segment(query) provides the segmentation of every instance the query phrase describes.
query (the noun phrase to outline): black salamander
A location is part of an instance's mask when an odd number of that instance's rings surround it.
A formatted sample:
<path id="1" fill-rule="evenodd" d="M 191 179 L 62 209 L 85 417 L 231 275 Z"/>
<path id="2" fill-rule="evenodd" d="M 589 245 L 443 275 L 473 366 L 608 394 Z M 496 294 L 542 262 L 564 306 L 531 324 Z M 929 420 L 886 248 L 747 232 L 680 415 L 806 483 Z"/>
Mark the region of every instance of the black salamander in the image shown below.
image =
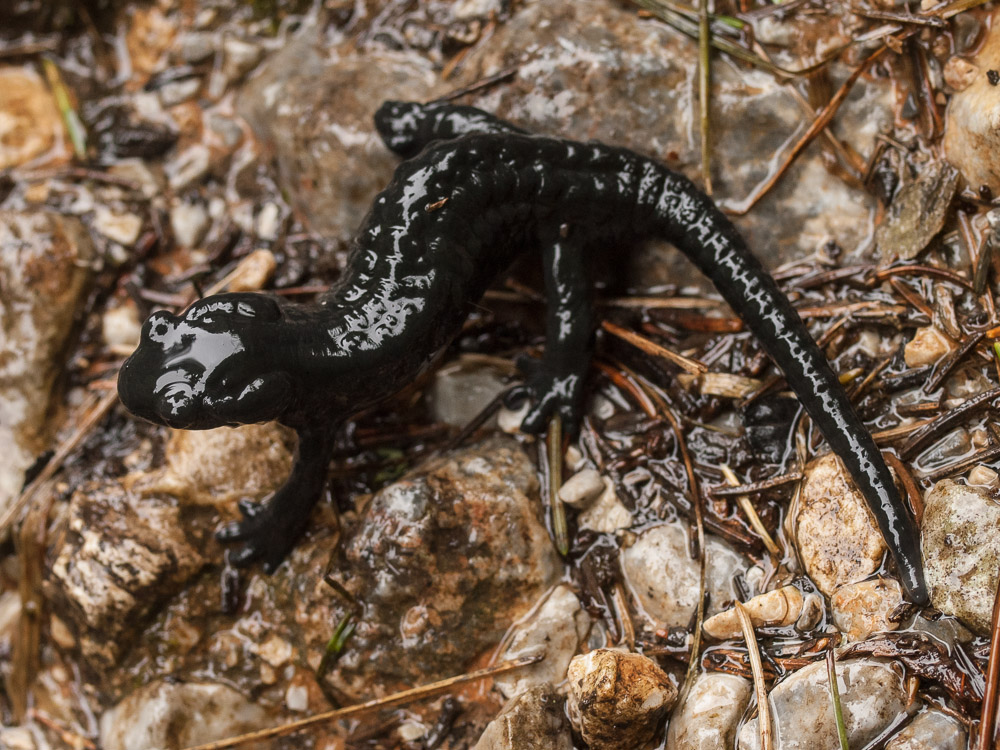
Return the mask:
<path id="1" fill-rule="evenodd" d="M 469 107 L 388 102 L 376 114 L 376 126 L 389 148 L 406 157 L 364 221 L 343 280 L 315 304 L 297 305 L 266 294 L 219 294 L 197 302 L 179 316 L 157 311 L 145 322 L 139 347 L 122 367 L 118 383 L 122 403 L 137 416 L 176 428 L 197 429 L 276 420 L 298 431 L 297 461 L 288 482 L 264 504 L 242 503 L 243 520 L 223 526 L 218 535 L 225 542 L 243 542 L 230 556 L 237 565 L 260 559 L 272 571 L 294 546 L 323 487 L 335 431 L 353 415 L 397 392 L 421 373 L 458 332 L 471 306 L 518 255 L 530 252 L 542 256 L 548 301 L 545 357 L 524 362 L 525 383 L 511 394 L 512 401 L 533 401 L 522 429 L 538 433 L 556 413 L 571 428 L 576 425 L 594 330 L 584 257 L 603 248 L 625 248 L 649 237 L 669 240 L 697 265 L 762 343 L 863 493 L 888 544 L 911 600 L 927 602 L 916 528 L 868 431 L 855 413 L 839 381 L 792 306 L 748 248 L 732 223 L 685 177 L 626 149 L 528 134 L 488 114 Z"/>

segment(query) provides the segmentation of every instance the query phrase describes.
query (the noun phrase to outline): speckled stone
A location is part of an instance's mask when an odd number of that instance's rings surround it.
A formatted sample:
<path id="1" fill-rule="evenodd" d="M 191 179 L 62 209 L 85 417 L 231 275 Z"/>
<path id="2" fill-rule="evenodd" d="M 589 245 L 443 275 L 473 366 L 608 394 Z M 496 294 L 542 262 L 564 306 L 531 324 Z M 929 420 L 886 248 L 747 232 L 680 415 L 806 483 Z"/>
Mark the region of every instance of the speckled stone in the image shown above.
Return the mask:
<path id="1" fill-rule="evenodd" d="M 949 478 L 937 483 L 926 496 L 921 529 L 921 548 L 925 575 L 932 605 L 944 613 L 953 615 L 981 635 L 989 635 L 992 611 L 1000 562 L 1000 505 L 993 490 L 980 486 L 966 486 Z"/>
<path id="2" fill-rule="evenodd" d="M 802 563 L 811 579 L 824 594 L 831 595 L 839 586 L 865 579 L 879 568 L 886 548 L 876 523 L 862 496 L 848 477 L 839 458 L 830 453 L 807 464 L 797 512 L 793 519 L 794 533 Z"/>

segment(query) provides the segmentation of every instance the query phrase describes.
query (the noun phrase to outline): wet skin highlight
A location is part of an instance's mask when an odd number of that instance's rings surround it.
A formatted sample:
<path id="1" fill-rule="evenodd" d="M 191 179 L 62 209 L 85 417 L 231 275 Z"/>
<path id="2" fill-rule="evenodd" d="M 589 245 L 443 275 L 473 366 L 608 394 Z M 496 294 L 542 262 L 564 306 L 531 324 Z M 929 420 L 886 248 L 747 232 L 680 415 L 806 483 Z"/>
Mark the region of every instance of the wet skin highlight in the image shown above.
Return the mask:
<path id="1" fill-rule="evenodd" d="M 697 265 L 762 344 L 846 468 L 872 510 L 912 601 L 926 603 L 917 529 L 870 434 L 853 409 L 840 382 L 792 306 L 723 213 L 685 177 L 624 148 L 531 135 L 474 107 L 386 102 L 376 114 L 376 127 L 389 148 L 405 157 L 387 188 L 379 194 L 362 226 L 342 281 L 313 304 L 297 305 L 267 294 L 222 294 L 203 299 L 178 316 L 158 311 L 144 325 L 139 347 L 121 368 L 118 391 L 125 406 L 140 417 L 176 428 L 199 429 L 276 420 L 298 431 L 299 445 L 291 477 L 280 490 L 264 504 L 241 503 L 244 520 L 224 526 L 217 536 L 225 542 L 243 542 L 229 557 L 236 565 L 261 560 L 268 571 L 280 564 L 304 530 L 311 509 L 321 493 L 336 431 L 356 413 L 393 395 L 416 378 L 460 330 L 464 319 L 494 279 L 522 254 L 537 254 L 543 262 L 547 303 L 545 356 L 519 360 L 526 382 L 510 393 L 509 402 L 532 400 L 521 429 L 538 434 L 556 414 L 571 428 L 579 423 L 581 399 L 594 333 L 586 265 L 589 254 L 629 248 L 648 238 L 667 239 Z"/>

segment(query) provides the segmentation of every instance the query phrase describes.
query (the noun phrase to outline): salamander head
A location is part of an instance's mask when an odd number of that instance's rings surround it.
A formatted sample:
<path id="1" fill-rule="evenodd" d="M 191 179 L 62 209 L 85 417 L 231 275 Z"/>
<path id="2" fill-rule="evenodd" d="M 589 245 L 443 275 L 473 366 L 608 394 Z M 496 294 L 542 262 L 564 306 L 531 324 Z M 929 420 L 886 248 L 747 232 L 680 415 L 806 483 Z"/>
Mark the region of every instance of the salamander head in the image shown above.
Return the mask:
<path id="1" fill-rule="evenodd" d="M 209 297 L 194 304 L 180 316 L 162 312 L 153 313 L 143 326 L 139 346 L 123 365 L 119 374 L 118 391 L 122 402 L 130 412 L 153 422 L 181 429 L 206 429 L 227 425 L 265 421 L 279 417 L 287 404 L 290 392 L 285 373 L 270 369 L 260 351 L 266 351 L 266 329 L 282 322 L 282 312 L 275 299 L 261 294 L 223 294 Z"/>

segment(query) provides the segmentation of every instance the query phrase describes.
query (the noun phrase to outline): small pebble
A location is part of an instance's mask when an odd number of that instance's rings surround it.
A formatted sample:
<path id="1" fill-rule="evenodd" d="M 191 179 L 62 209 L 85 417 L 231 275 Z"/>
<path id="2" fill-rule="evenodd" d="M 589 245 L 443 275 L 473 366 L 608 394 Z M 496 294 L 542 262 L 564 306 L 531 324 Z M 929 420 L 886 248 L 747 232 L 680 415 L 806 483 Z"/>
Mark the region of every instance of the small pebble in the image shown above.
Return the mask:
<path id="1" fill-rule="evenodd" d="M 215 53 L 216 43 L 211 33 L 193 31 L 182 34 L 179 41 L 179 47 L 181 59 L 188 64 L 195 64 L 205 61 Z"/>
<path id="2" fill-rule="evenodd" d="M 305 685 L 292 683 L 288 686 L 285 696 L 285 704 L 288 710 L 299 713 L 307 711 L 309 707 L 309 693 L 308 689 Z"/>
<path id="3" fill-rule="evenodd" d="M 224 55 L 223 72 L 230 81 L 234 81 L 253 68 L 263 57 L 263 50 L 259 45 L 230 37 L 223 42 L 223 51 Z"/>
<path id="4" fill-rule="evenodd" d="M 170 223 L 175 239 L 180 246 L 186 248 L 194 248 L 202 241 L 209 226 L 209 218 L 205 207 L 199 203 L 179 202 L 170 209 Z"/>
<path id="5" fill-rule="evenodd" d="M 972 83 L 979 72 L 978 67 L 962 57 L 958 56 L 953 56 L 946 63 L 943 70 L 944 79 L 948 86 L 957 92 L 966 89 Z"/>
<path id="6" fill-rule="evenodd" d="M 937 363 L 940 359 L 952 351 L 955 344 L 934 326 L 926 326 L 918 329 L 912 340 L 904 347 L 904 359 L 907 366 L 913 368 Z"/>
<path id="7" fill-rule="evenodd" d="M 165 166 L 165 170 L 167 174 L 169 186 L 176 191 L 180 191 L 202 180 L 208 173 L 210 165 L 210 153 L 208 148 L 202 144 L 193 144 Z"/>
<path id="8" fill-rule="evenodd" d="M 663 670 L 648 658 L 638 654 L 609 649 L 597 649 L 573 659 L 568 669 L 569 694 L 566 706 L 572 725 L 592 750 L 634 750 L 652 738 L 664 715 L 677 698 L 677 689 Z"/>
<path id="9" fill-rule="evenodd" d="M 632 525 L 632 515 L 618 498 L 612 481 L 606 476 L 603 480 L 604 488 L 594 503 L 579 515 L 578 522 L 580 527 L 601 533 L 610 533 L 627 528 Z"/>
<path id="10" fill-rule="evenodd" d="M 797 511 L 793 518 L 794 535 L 803 565 L 808 575 L 824 594 L 831 595 L 839 586 L 865 579 L 879 569 L 886 547 L 876 523 L 862 496 L 848 476 L 839 458 L 832 454 L 827 454 L 807 464 Z"/>
<path id="11" fill-rule="evenodd" d="M 498 411 L 497 418 L 498 427 L 504 432 L 508 434 L 515 434 L 520 432 L 520 427 L 524 419 L 531 408 L 531 402 L 526 400 L 522 405 L 515 410 L 503 407 Z"/>
<path id="12" fill-rule="evenodd" d="M 598 498 L 605 488 L 604 480 L 600 473 L 594 469 L 588 468 L 578 472 L 568 479 L 558 491 L 559 498 L 566 504 L 577 509 L 587 507 Z"/>
<path id="13" fill-rule="evenodd" d="M 273 241 L 277 239 L 281 224 L 281 208 L 274 202 L 267 202 L 262 208 L 256 219 L 256 233 L 259 239 L 269 241 Z"/>
<path id="14" fill-rule="evenodd" d="M 794 624 L 802 613 L 803 597 L 800 591 L 791 585 L 753 597 L 743 604 L 754 627 L 775 626 L 784 626 Z M 734 607 L 709 617 L 704 623 L 703 630 L 709 636 L 719 640 L 723 640 L 740 636 L 742 631 L 738 614 Z"/>
<path id="15" fill-rule="evenodd" d="M 139 319 L 135 304 L 130 301 L 126 301 L 119 306 L 108 309 L 102 317 L 102 338 L 105 346 L 132 350 L 138 345 L 142 324 Z"/>
<path id="16" fill-rule="evenodd" d="M 669 722 L 666 746 L 667 750 L 721 750 L 732 747 L 737 727 L 750 698 L 753 683 L 743 677 L 722 673 L 706 672 L 698 677 L 683 704 L 674 710 Z"/>
<path id="17" fill-rule="evenodd" d="M 187 101 L 195 96 L 201 87 L 202 83 L 201 79 L 196 77 L 190 77 L 180 80 L 170 82 L 160 87 L 157 92 L 161 103 L 164 108 L 169 108 Z"/>
<path id="18" fill-rule="evenodd" d="M 277 262 L 273 253 L 265 249 L 257 249 L 240 261 L 237 267 L 229 276 L 228 291 L 233 292 L 259 291 L 267 284 L 277 267 Z"/>
<path id="19" fill-rule="evenodd" d="M 888 618 L 904 601 L 900 584 L 892 579 L 879 578 L 841 586 L 831 598 L 834 624 L 852 641 L 864 640 L 873 633 L 894 631 L 899 627 L 899 623 Z"/>
<path id="20" fill-rule="evenodd" d="M 95 209 L 93 224 L 95 230 L 103 236 L 124 246 L 131 246 L 136 242 L 142 227 L 142 218 L 130 213 L 115 213 L 105 205 L 98 205 Z"/>
<path id="21" fill-rule="evenodd" d="M 995 486 L 1000 478 L 1000 474 L 988 467 L 981 465 L 972 468 L 968 475 L 967 481 L 969 485 L 976 485 L 989 487 Z"/>

